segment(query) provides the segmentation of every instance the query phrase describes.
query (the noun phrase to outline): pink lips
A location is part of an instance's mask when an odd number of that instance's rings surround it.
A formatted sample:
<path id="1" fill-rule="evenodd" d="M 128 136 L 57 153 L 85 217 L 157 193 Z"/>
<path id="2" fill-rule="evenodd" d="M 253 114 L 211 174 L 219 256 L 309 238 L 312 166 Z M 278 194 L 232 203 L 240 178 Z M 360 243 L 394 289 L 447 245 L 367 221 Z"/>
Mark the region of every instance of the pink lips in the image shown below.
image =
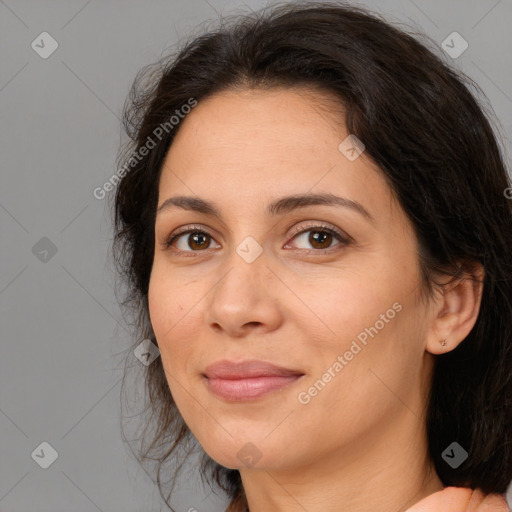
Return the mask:
<path id="1" fill-rule="evenodd" d="M 209 390 L 218 396 L 231 401 L 239 401 L 255 399 L 270 392 L 281 388 L 305 375 L 299 371 L 276 366 L 272 364 L 256 360 L 244 361 L 239 363 L 223 360 L 208 366 L 204 372 Z"/>

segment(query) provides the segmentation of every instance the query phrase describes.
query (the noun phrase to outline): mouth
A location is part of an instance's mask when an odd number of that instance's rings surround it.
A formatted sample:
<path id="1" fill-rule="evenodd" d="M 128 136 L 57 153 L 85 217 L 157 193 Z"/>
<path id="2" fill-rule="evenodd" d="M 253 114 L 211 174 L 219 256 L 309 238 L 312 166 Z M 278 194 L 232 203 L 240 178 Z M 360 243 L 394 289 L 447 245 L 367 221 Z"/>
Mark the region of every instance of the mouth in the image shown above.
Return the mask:
<path id="1" fill-rule="evenodd" d="M 203 375 L 208 390 L 218 397 L 231 401 L 242 401 L 253 400 L 283 388 L 305 376 L 304 372 L 278 366 L 262 361 L 253 360 L 237 363 L 224 360 L 208 366 Z"/>

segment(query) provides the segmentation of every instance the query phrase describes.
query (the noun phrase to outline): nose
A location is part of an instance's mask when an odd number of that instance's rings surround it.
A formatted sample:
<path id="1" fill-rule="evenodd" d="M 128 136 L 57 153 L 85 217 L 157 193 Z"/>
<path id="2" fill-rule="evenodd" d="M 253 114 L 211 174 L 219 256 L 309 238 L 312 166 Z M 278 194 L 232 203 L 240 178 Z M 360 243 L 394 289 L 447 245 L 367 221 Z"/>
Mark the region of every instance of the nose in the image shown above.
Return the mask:
<path id="1" fill-rule="evenodd" d="M 242 250 L 242 256 L 234 249 L 232 254 L 226 259 L 222 274 L 207 297 L 205 314 L 207 323 L 217 333 L 224 333 L 229 336 L 237 338 L 243 337 L 255 331 L 262 333 L 277 329 L 282 322 L 282 311 L 280 307 L 279 290 L 282 284 L 268 265 L 269 261 L 264 251 L 255 259 L 245 258 Z M 239 250 L 244 248 L 242 243 Z"/>

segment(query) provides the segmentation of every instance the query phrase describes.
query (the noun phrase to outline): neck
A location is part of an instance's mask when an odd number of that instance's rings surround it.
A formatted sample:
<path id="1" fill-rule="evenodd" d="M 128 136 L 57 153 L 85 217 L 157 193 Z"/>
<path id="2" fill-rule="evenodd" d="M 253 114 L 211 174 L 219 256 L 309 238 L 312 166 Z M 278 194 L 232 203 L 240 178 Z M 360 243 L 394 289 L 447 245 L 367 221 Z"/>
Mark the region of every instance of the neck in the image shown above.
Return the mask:
<path id="1" fill-rule="evenodd" d="M 424 422 L 408 412 L 408 416 L 401 418 L 402 428 L 398 429 L 395 421 L 381 427 L 377 435 L 365 436 L 338 451 L 320 456 L 317 460 L 283 470 L 273 468 L 240 470 L 250 512 L 288 512 L 295 510 L 314 512 L 338 512 L 342 511 L 359 512 L 403 512 L 428 495 L 443 489 L 442 483 L 438 477 L 427 453 L 426 435 L 422 435 L 425 442 L 419 442 L 418 432 Z"/>

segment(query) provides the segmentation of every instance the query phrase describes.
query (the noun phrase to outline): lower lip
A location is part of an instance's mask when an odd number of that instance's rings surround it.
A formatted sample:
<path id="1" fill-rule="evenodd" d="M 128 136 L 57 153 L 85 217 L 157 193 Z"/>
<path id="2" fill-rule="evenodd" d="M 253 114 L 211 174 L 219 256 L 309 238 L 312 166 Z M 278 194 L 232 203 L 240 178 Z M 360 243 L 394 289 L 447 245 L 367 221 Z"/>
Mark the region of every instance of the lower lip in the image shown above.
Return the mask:
<path id="1" fill-rule="evenodd" d="M 295 375 L 293 376 L 271 376 L 229 380 L 230 379 L 212 378 L 206 378 L 206 383 L 209 389 L 213 394 L 230 401 L 242 401 L 255 399 L 281 388 L 299 379 L 302 375 Z"/>

